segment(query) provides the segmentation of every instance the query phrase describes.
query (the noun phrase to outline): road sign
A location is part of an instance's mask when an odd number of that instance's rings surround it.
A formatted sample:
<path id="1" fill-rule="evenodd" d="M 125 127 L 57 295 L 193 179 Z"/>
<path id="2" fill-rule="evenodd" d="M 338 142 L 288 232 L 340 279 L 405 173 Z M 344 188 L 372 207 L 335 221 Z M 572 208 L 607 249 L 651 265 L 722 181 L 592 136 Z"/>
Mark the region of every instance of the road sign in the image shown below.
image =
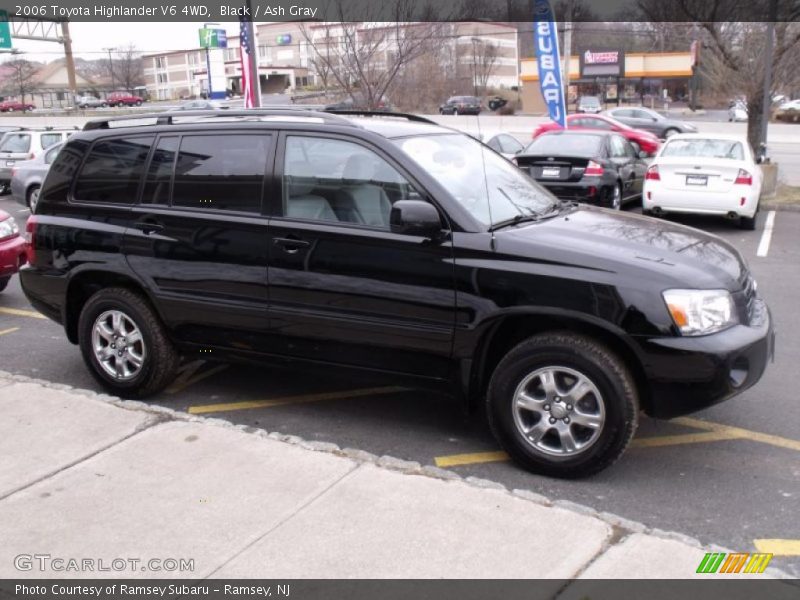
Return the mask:
<path id="1" fill-rule="evenodd" d="M 8 21 L 8 13 L 4 10 L 0 10 L 0 50 L 12 50 L 12 42 L 10 29 L 10 25 Z"/>
<path id="2" fill-rule="evenodd" d="M 227 40 L 226 31 L 223 29 L 201 28 L 199 32 L 200 47 L 205 48 L 227 48 Z"/>

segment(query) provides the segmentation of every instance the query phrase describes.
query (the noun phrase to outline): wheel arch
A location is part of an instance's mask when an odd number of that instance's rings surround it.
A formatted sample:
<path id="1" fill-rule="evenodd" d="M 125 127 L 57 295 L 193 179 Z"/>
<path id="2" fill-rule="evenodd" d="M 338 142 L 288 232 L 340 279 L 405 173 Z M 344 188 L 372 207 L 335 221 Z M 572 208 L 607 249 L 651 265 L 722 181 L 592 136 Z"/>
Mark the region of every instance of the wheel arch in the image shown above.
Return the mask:
<path id="1" fill-rule="evenodd" d="M 469 375 L 463 374 L 466 385 L 465 396 L 470 411 L 474 411 L 487 391 L 489 380 L 503 356 L 520 342 L 534 335 L 546 332 L 563 331 L 587 336 L 602 343 L 621 358 L 630 371 L 636 385 L 641 407 L 647 411 L 650 406 L 650 389 L 645 371 L 643 357 L 624 331 L 605 321 L 585 315 L 562 311 L 532 311 L 510 313 L 494 317 L 480 336 L 472 354 L 474 358 L 469 364 Z"/>

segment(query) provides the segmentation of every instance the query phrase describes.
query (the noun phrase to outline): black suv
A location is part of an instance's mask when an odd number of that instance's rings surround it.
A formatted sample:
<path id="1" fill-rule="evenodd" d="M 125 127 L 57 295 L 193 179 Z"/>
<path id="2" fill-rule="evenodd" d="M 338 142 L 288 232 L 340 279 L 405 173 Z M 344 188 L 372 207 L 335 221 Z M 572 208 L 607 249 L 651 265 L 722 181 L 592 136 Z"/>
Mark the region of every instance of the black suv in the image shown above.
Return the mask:
<path id="1" fill-rule="evenodd" d="M 36 212 L 28 221 L 30 264 L 20 273 L 25 293 L 36 308 L 64 326 L 68 339 L 79 346 L 90 371 L 109 390 L 124 397 L 145 397 L 168 385 L 182 356 L 203 353 L 230 360 L 288 359 L 369 369 L 437 385 L 461 397 L 466 407 L 485 402 L 491 428 L 504 448 L 530 471 L 573 478 L 604 469 L 623 452 L 636 431 L 639 410 L 662 418 L 694 411 L 729 398 L 757 383 L 774 347 L 770 315 L 739 252 L 718 237 L 664 221 L 559 201 L 509 161 L 471 137 L 411 115 L 345 116 L 307 111 L 266 110 L 142 116 L 95 121 L 65 144 L 44 182 Z"/>

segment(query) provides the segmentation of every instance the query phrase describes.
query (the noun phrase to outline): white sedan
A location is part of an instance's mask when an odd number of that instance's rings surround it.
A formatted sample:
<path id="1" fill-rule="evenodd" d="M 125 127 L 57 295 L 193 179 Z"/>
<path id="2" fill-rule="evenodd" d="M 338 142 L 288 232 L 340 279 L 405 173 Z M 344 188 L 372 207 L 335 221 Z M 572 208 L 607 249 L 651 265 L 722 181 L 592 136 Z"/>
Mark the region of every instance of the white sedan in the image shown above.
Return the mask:
<path id="1" fill-rule="evenodd" d="M 713 134 L 678 134 L 669 138 L 656 155 L 646 173 L 643 190 L 643 210 L 645 214 L 686 213 L 720 215 L 738 219 L 742 229 L 755 229 L 756 219 L 762 184 L 762 172 L 744 136 Z"/>

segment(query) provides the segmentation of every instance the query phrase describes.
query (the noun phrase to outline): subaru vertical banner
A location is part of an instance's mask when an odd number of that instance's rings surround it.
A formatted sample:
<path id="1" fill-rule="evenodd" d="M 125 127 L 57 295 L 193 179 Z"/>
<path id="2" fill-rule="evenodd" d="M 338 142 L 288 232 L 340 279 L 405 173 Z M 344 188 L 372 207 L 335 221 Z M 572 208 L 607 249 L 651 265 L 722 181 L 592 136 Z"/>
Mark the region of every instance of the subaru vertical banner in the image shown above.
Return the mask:
<path id="1" fill-rule="evenodd" d="M 541 92 L 548 109 L 549 117 L 562 127 L 566 127 L 566 112 L 564 90 L 562 83 L 561 64 L 558 42 L 558 33 L 549 0 L 535 0 L 534 7 L 535 14 L 534 43 L 537 61 Z"/>

